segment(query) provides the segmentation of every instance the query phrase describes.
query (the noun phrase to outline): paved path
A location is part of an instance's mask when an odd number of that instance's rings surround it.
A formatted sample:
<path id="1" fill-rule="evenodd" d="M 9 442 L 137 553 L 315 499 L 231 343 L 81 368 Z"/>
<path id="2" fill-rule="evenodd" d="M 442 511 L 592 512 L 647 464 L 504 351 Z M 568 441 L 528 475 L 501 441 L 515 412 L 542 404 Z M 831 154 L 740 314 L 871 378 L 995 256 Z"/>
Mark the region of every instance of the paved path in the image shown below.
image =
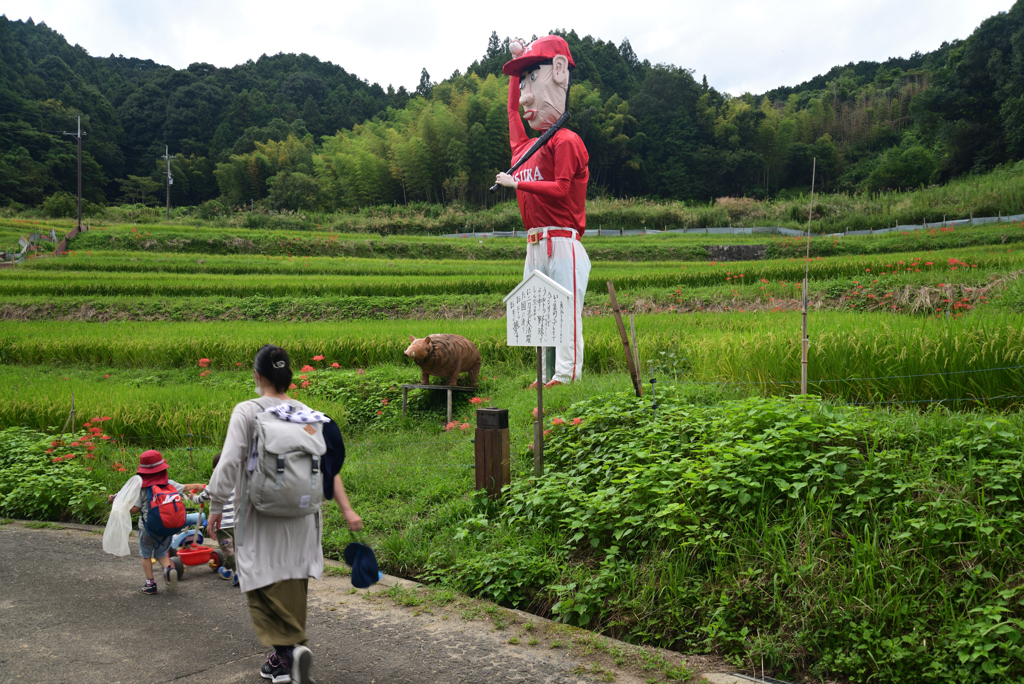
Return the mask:
<path id="1" fill-rule="evenodd" d="M 188 569 L 176 596 L 166 593 L 162 582 L 157 596 L 141 594 L 143 579 L 137 554 L 122 559 L 102 553 L 100 533 L 87 529 L 28 529 L 14 522 L 0 528 L 0 680 L 19 682 L 203 682 L 264 682 L 256 673 L 267 655 L 253 633 L 244 597 L 204 566 Z M 579 666 L 594 667 L 594 656 L 578 657 L 565 650 L 509 644 L 510 630 L 496 630 L 489 621 L 422 613 L 386 601 L 353 594 L 347 577 L 329 577 L 311 584 L 308 635 L 314 656 L 313 677 L 318 684 L 332 683 L 536 683 L 567 684 L 594 680 L 580 673 Z M 624 684 L 644 682 L 650 674 L 615 671 L 615 681 Z M 134 536 L 131 553 L 138 554 Z M 402 581 L 387 577 L 385 584 Z"/>

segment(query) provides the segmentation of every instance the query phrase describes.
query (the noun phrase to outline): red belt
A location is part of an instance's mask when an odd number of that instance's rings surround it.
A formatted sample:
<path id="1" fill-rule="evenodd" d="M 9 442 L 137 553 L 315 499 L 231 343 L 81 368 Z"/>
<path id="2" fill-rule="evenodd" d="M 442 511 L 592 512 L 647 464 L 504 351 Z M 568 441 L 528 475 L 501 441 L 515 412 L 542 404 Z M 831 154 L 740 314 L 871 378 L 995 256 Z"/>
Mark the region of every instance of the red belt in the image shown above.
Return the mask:
<path id="1" fill-rule="evenodd" d="M 536 244 L 545 239 L 557 237 L 562 238 L 571 238 L 580 239 L 579 235 L 576 231 L 556 229 L 543 232 L 526 235 L 528 244 Z M 548 239 L 547 248 L 547 255 L 550 259 L 552 255 L 552 243 Z"/>

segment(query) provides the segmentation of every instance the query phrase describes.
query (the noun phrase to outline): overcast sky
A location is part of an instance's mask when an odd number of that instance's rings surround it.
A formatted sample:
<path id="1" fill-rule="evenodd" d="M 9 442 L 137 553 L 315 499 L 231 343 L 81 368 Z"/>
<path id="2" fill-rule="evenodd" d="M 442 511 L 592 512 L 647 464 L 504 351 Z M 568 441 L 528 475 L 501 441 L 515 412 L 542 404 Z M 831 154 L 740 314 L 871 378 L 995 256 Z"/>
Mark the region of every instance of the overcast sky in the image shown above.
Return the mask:
<path id="1" fill-rule="evenodd" d="M 796 85 L 839 64 L 933 51 L 945 40 L 967 37 L 987 17 L 1010 8 L 1013 0 L 723 0 L 699 2 L 647 0 L 541 3 L 381 0 L 286 0 L 218 0 L 163 2 L 128 0 L 4 0 L 0 10 L 9 20 L 32 18 L 47 25 L 96 56 L 115 54 L 152 59 L 181 69 L 196 61 L 227 68 L 264 54 L 304 52 L 339 65 L 368 81 L 414 89 L 424 66 L 438 82 L 483 56 L 491 30 L 503 37 L 542 35 L 554 29 L 565 29 L 618 44 L 627 37 L 639 58 L 694 69 L 696 78 L 706 75 L 710 85 L 730 94 L 760 93 L 781 85 Z"/>

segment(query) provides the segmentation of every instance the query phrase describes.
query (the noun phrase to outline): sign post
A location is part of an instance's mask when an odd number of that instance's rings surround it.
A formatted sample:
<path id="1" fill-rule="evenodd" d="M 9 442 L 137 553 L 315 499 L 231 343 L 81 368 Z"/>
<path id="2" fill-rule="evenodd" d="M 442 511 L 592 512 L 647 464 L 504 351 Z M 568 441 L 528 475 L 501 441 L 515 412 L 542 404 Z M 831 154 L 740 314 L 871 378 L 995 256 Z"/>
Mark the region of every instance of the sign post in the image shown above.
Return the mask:
<path id="1" fill-rule="evenodd" d="M 572 293 L 549 277 L 535 270 L 503 299 L 506 306 L 507 342 L 509 346 L 536 347 L 537 363 L 537 406 L 534 427 L 534 472 L 537 477 L 543 474 L 543 427 L 544 348 L 573 345 L 575 316 Z"/>

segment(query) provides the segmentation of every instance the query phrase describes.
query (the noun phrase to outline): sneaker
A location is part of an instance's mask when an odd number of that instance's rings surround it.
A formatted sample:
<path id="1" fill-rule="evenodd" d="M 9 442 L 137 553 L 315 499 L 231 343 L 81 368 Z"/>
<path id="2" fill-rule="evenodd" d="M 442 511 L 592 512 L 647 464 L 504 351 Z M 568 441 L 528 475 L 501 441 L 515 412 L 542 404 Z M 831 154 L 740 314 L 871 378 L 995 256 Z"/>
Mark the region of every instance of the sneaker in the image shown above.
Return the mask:
<path id="1" fill-rule="evenodd" d="M 216 569 L 220 577 L 225 580 L 230 580 L 233 578 L 233 574 L 231 570 L 225 567 L 221 566 Z"/>
<path id="2" fill-rule="evenodd" d="M 164 568 L 164 576 L 167 582 L 167 589 L 169 593 L 174 593 L 177 591 L 178 579 L 179 579 L 177 570 L 172 564 Z"/>
<path id="3" fill-rule="evenodd" d="M 236 587 L 239 586 L 239 578 L 237 572 L 233 573 L 232 587 Z"/>
<path id="4" fill-rule="evenodd" d="M 158 589 L 155 580 L 147 580 L 142 588 L 142 592 L 146 594 L 158 594 Z"/>
<path id="5" fill-rule="evenodd" d="M 261 667 L 260 674 L 262 678 L 270 680 L 275 684 L 289 684 L 292 680 L 289 671 L 290 668 L 283 663 L 278 657 L 275 651 L 268 658 L 266 663 Z"/>
<path id="6" fill-rule="evenodd" d="M 296 645 L 292 653 L 291 674 L 291 682 L 294 684 L 306 684 L 310 682 L 309 673 L 312 662 L 312 653 L 306 646 Z"/>

